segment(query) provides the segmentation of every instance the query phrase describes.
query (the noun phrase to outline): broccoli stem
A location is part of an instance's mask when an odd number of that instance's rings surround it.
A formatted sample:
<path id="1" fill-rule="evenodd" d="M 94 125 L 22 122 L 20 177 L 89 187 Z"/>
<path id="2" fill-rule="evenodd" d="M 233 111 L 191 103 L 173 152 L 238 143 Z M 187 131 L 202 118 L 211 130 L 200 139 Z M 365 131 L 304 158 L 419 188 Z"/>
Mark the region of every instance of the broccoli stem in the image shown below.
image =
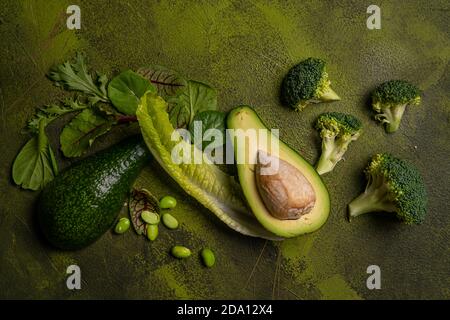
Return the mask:
<path id="1" fill-rule="evenodd" d="M 309 104 L 325 102 L 328 102 L 340 100 L 342 99 L 329 87 L 324 91 L 324 93 L 318 97 L 315 97 L 311 99 L 304 100 L 300 100 L 293 108 L 297 111 L 303 111 Z"/>
<path id="2" fill-rule="evenodd" d="M 335 149 L 335 137 L 323 137 L 322 140 L 322 152 L 318 162 L 317 161 L 316 167 L 316 171 L 320 174 L 318 175 L 322 175 L 333 170 L 337 162 L 338 161 L 335 161 L 334 153 Z"/>
<path id="3" fill-rule="evenodd" d="M 294 109 L 297 111 L 303 111 L 305 108 L 309 103 L 317 103 L 317 101 L 309 100 L 303 100 L 299 101 L 295 106 Z"/>
<path id="4" fill-rule="evenodd" d="M 386 132 L 388 133 L 392 133 L 398 130 L 400 123 L 406 107 L 406 104 L 398 104 L 400 105 L 395 105 L 389 108 L 386 108 L 383 112 L 386 120 L 384 121 L 385 123 Z"/>
<path id="5" fill-rule="evenodd" d="M 328 86 L 328 88 L 323 93 L 320 97 L 320 100 L 325 102 L 328 101 L 337 101 L 342 99 L 337 95 L 337 94 L 332 88 Z"/>
<path id="6" fill-rule="evenodd" d="M 321 175 L 322 175 L 331 171 L 332 171 L 336 164 L 337 163 L 334 163 L 330 160 L 322 153 L 322 154 L 316 166 L 316 170 L 320 176 Z"/>
<path id="7" fill-rule="evenodd" d="M 388 189 L 384 183 L 379 184 L 369 183 L 369 184 L 365 191 L 352 201 L 350 203 L 348 206 L 349 220 L 352 218 L 365 213 L 374 212 L 396 212 L 396 206 L 389 200 L 388 193 Z"/>
<path id="8" fill-rule="evenodd" d="M 352 139 L 345 139 L 341 137 L 322 137 L 322 152 L 320 157 L 316 165 L 316 170 L 320 176 L 333 170 L 336 165 L 343 157 Z"/>

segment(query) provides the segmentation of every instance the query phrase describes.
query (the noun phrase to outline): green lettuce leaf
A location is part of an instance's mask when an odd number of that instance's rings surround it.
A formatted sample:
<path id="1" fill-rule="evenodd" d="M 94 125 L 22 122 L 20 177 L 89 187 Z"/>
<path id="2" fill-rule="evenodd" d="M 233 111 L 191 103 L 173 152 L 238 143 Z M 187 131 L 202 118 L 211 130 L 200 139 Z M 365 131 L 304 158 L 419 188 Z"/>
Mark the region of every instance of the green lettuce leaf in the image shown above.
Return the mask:
<path id="1" fill-rule="evenodd" d="M 187 80 L 175 71 L 162 66 L 156 65 L 151 66 L 138 69 L 137 73 L 141 75 L 145 78 L 149 80 L 157 89 L 158 95 L 164 98 L 171 96 L 176 96 L 180 90 L 183 90 L 187 85 Z"/>
<path id="2" fill-rule="evenodd" d="M 197 200 L 231 228 L 243 234 L 273 240 L 281 239 L 263 228 L 247 208 L 242 196 L 242 192 L 240 186 L 233 178 L 222 171 L 215 165 L 206 163 L 207 157 L 198 149 L 182 138 L 178 131 L 174 131 L 167 112 L 167 103 L 160 97 L 148 91 L 142 98 L 136 113 L 145 142 L 155 158 L 164 169 L 186 192 Z M 172 161 L 171 153 L 174 147 L 181 145 L 189 151 L 192 157 L 197 156 L 203 157 L 203 164 L 185 163 L 177 164 Z M 172 141 L 172 135 L 176 137 L 176 141 Z"/>
<path id="3" fill-rule="evenodd" d="M 226 131 L 225 125 L 226 113 L 218 111 L 209 110 L 198 113 L 194 116 L 193 120 L 189 126 L 189 130 L 191 135 L 191 142 L 195 144 L 196 136 L 199 136 L 198 140 L 202 142 L 201 149 L 204 150 L 208 146 L 211 148 L 219 147 L 225 143 L 225 129 Z M 222 142 L 213 140 L 215 137 L 210 133 L 209 129 L 215 129 L 221 131 Z M 201 124 L 201 130 L 197 130 L 196 125 Z"/>
<path id="4" fill-rule="evenodd" d="M 81 103 L 76 99 L 69 98 L 63 101 L 62 105 L 56 104 L 52 104 L 38 109 L 32 117 L 27 124 L 28 131 L 34 133 L 38 133 L 41 121 L 45 121 L 45 125 L 49 124 L 54 120 L 66 114 L 77 111 L 80 111 L 88 107 L 88 105 Z"/>
<path id="5" fill-rule="evenodd" d="M 192 121 L 196 113 L 209 110 L 217 110 L 217 93 L 215 89 L 203 83 L 197 81 L 189 80 L 186 86 L 175 96 L 171 96 L 167 98 L 168 106 L 167 108 L 170 120 L 174 128 L 187 128 Z"/>
<path id="6" fill-rule="evenodd" d="M 97 114 L 95 110 L 88 108 L 90 109 L 85 109 L 71 120 L 64 128 L 60 136 L 61 150 L 66 157 L 75 157 L 80 156 L 91 146 L 95 139 L 109 131 L 115 122 L 115 121 Z"/>
<path id="7" fill-rule="evenodd" d="M 156 88 L 145 78 L 138 74 L 128 69 L 112 79 L 108 85 L 108 96 L 114 106 L 122 113 L 129 115 L 134 115 L 141 97 L 146 91 L 151 91 L 156 92 Z"/>
<path id="8" fill-rule="evenodd" d="M 25 189 L 36 190 L 41 189 L 57 175 L 58 169 L 56 161 L 47 136 L 45 132 L 46 120 L 41 120 L 39 127 L 39 132 L 30 139 L 21 150 L 14 161 L 12 171 L 12 176 L 15 183 Z"/>
<path id="9" fill-rule="evenodd" d="M 175 71 L 158 65 L 140 68 L 137 72 L 152 83 L 157 88 L 157 94 L 168 102 L 168 109 L 170 121 L 175 128 L 188 128 L 196 114 L 204 111 L 217 110 L 217 93 L 215 89 L 206 84 L 192 80 L 188 80 Z"/>
<path id="10" fill-rule="evenodd" d="M 81 53 L 77 53 L 76 58 L 74 63 L 68 62 L 58 65 L 51 69 L 48 76 L 52 80 L 53 80 L 56 86 L 64 87 L 68 90 L 80 91 L 90 96 L 91 103 L 94 104 L 99 101 L 107 102 L 108 98 L 106 92 L 106 85 L 108 81 L 106 75 L 95 75 L 93 79 L 87 68 L 84 57 Z"/>

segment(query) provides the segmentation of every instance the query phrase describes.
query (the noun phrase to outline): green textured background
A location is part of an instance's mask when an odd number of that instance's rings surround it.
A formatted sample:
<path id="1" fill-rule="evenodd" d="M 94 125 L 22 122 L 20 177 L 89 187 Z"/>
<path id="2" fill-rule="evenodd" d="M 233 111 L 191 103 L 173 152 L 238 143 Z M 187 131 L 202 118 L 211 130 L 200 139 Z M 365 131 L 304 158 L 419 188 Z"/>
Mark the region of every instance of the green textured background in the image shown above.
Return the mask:
<path id="1" fill-rule="evenodd" d="M 448 1 L 377 1 L 382 10 L 382 30 L 366 29 L 366 8 L 371 3 L 362 1 L 329 1 L 75 1 L 81 7 L 82 29 L 76 32 L 67 30 L 65 8 L 74 1 L 3 0 L 0 18 L 0 130 L 1 134 L 0 225 L 0 298 L 142 298 L 146 299 L 201 298 L 313 299 L 450 298 L 450 218 L 449 214 L 450 96 L 450 6 Z M 86 250 L 66 253 L 54 250 L 41 241 L 33 222 L 33 203 L 37 194 L 19 189 L 11 183 L 10 172 L 13 159 L 27 138 L 20 130 L 36 108 L 67 96 L 44 77 L 50 66 L 72 58 L 77 50 L 85 52 L 92 68 L 112 75 L 121 70 L 151 64 L 161 64 L 177 70 L 191 78 L 207 82 L 218 89 L 220 109 L 227 110 L 238 104 L 252 104 L 270 127 L 280 128 L 281 137 L 312 163 L 317 160 L 320 142 L 311 124 L 319 113 L 328 110 L 352 112 L 364 121 L 365 133 L 350 148 L 345 162 L 340 163 L 332 174 L 325 176 L 332 200 L 332 211 L 328 222 L 316 233 L 277 243 L 242 236 L 227 228 L 193 199 L 187 197 L 177 185 L 152 162 L 137 181 L 158 196 L 172 194 L 180 201 L 174 213 L 183 225 L 180 230 L 172 231 L 163 230 L 158 241 L 152 244 L 133 232 L 118 236 L 108 233 Z M 423 174 L 430 197 L 429 214 L 423 226 L 404 226 L 385 214 L 361 217 L 350 224 L 345 219 L 346 204 L 362 190 L 365 183 L 361 172 L 372 153 L 386 151 L 414 162 Z M 281 106 L 278 100 L 279 85 L 283 76 L 294 63 L 309 56 L 325 57 L 334 89 L 343 99 L 337 103 L 312 106 L 301 114 Z M 405 78 L 416 84 L 424 91 L 422 106 L 406 113 L 399 133 L 388 135 L 371 119 L 372 113 L 367 106 L 368 92 L 381 82 L 393 78 Z M 217 266 L 209 271 L 202 267 L 197 256 L 181 263 L 166 254 L 174 243 L 187 245 L 196 252 L 205 245 L 213 248 L 217 255 Z M 78 264 L 82 271 L 82 289 L 74 292 L 65 288 L 66 269 L 69 264 Z M 380 265 L 382 272 L 382 290 L 366 289 L 366 267 L 372 264 Z M 96 150 L 111 144 L 135 129 L 122 127 L 95 143 Z M 62 122 L 49 128 L 54 144 Z M 58 154 L 61 166 L 70 164 Z"/>

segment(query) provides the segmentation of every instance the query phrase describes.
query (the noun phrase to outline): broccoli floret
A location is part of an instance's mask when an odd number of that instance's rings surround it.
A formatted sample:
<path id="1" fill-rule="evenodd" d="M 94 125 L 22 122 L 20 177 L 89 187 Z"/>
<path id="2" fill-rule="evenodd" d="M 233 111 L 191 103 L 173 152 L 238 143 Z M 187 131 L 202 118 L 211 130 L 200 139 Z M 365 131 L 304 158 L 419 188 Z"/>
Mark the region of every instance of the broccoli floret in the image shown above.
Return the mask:
<path id="1" fill-rule="evenodd" d="M 315 103 L 340 100 L 340 98 L 331 88 L 325 66 L 325 61 L 315 58 L 308 58 L 291 68 L 283 80 L 281 88 L 281 98 L 283 103 L 292 108 L 298 111 L 303 110 L 309 103 Z"/>
<path id="2" fill-rule="evenodd" d="M 352 115 L 335 112 L 329 112 L 319 116 L 316 122 L 315 127 L 319 132 L 322 139 L 322 153 L 316 165 L 317 172 L 321 175 L 333 170 L 335 166 L 343 157 L 350 143 L 358 139 L 362 131 L 362 124 L 360 120 Z"/>
<path id="3" fill-rule="evenodd" d="M 375 117 L 375 119 L 385 124 L 385 128 L 386 132 L 391 133 L 395 132 L 399 127 L 403 114 L 407 105 L 419 105 L 421 100 L 419 89 L 415 86 L 408 82 L 403 80 L 392 80 L 382 84 L 373 91 L 372 96 L 372 109 L 378 113 Z"/>
<path id="4" fill-rule="evenodd" d="M 365 174 L 368 181 L 365 191 L 348 205 L 350 219 L 364 213 L 383 211 L 396 213 L 397 217 L 407 224 L 419 224 L 424 220 L 427 209 L 427 196 L 423 180 L 420 174 L 412 164 L 396 158 L 389 154 L 384 153 L 382 154 L 375 154 L 365 170 Z"/>

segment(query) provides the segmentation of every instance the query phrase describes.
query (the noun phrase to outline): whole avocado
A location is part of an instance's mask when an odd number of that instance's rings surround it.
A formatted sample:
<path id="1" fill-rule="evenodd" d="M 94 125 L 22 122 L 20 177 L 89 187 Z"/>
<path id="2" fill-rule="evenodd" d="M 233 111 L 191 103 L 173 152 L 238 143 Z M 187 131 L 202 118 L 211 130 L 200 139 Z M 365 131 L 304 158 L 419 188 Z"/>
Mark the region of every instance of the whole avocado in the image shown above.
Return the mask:
<path id="1" fill-rule="evenodd" d="M 132 185 L 143 167 L 150 158 L 150 153 L 140 136 L 133 136 L 111 147 L 78 162 L 60 174 L 43 189 L 38 199 L 37 207 L 38 221 L 45 236 L 53 246 L 66 250 L 76 250 L 87 246 L 95 241 L 112 227 Z"/>

